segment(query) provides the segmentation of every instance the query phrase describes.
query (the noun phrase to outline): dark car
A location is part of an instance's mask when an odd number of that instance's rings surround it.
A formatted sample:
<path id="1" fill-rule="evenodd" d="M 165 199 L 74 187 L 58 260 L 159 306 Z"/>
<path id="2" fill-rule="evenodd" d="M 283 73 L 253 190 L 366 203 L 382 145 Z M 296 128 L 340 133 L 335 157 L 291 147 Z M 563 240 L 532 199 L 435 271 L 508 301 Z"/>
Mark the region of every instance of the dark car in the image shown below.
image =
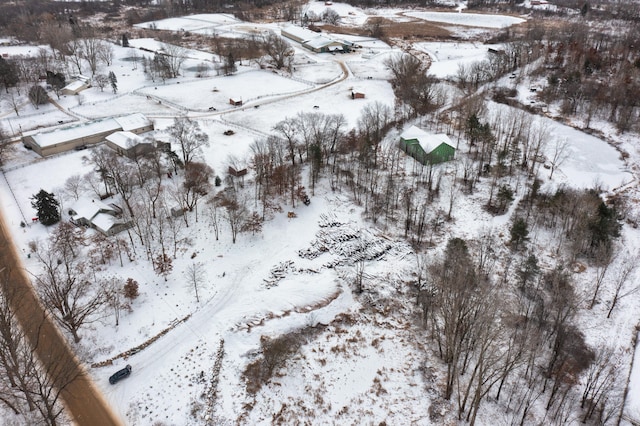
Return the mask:
<path id="1" fill-rule="evenodd" d="M 110 384 L 114 385 L 115 384 L 119 381 L 123 379 L 128 377 L 131 373 L 132 367 L 128 364 L 126 367 L 118 371 L 112 375 L 109 379 Z"/>

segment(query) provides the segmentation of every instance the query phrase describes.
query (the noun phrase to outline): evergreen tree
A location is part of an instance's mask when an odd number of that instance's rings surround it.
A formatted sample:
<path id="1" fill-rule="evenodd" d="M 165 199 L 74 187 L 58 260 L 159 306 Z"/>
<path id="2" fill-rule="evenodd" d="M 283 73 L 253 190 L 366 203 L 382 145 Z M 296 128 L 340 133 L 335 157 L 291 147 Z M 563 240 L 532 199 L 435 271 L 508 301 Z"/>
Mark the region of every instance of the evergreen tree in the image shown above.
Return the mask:
<path id="1" fill-rule="evenodd" d="M 118 88 L 117 85 L 117 79 L 115 73 L 112 71 L 110 71 L 108 77 L 114 94 L 117 93 Z"/>
<path id="2" fill-rule="evenodd" d="M 8 88 L 16 85 L 19 79 L 17 70 L 15 65 L 13 62 L 9 62 L 0 56 L 0 82 L 4 87 L 7 94 L 8 92 Z"/>
<path id="3" fill-rule="evenodd" d="M 237 70 L 237 68 L 235 64 L 235 59 L 232 52 L 229 52 L 227 56 L 225 58 L 223 65 L 223 71 L 224 75 L 229 75 L 234 74 Z"/>
<path id="4" fill-rule="evenodd" d="M 528 241 L 528 236 L 529 232 L 527 222 L 522 218 L 516 218 L 510 230 L 512 246 L 514 250 L 518 250 L 524 242 Z"/>
<path id="5" fill-rule="evenodd" d="M 61 91 L 66 85 L 66 81 L 65 77 L 63 73 L 57 73 L 53 72 L 46 70 L 47 81 L 46 79 L 48 85 L 51 85 L 56 94 L 59 100 Z"/>
<path id="6" fill-rule="evenodd" d="M 122 34 L 122 47 L 129 47 L 129 42 L 126 34 Z"/>
<path id="7" fill-rule="evenodd" d="M 48 226 L 56 223 L 60 220 L 59 203 L 55 198 L 53 193 L 49 193 L 42 188 L 38 193 L 31 197 L 32 202 L 31 203 L 32 207 L 36 209 L 39 220 L 43 225 Z"/>

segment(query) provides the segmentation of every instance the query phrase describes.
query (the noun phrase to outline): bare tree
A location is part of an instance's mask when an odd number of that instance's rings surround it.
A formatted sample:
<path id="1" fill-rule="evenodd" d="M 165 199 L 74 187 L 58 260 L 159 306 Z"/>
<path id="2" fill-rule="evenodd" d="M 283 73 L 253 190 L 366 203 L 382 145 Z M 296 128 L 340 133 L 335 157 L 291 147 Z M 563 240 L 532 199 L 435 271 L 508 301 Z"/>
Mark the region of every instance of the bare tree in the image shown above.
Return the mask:
<path id="1" fill-rule="evenodd" d="M 197 157 L 201 155 L 202 149 L 209 146 L 209 139 L 207 134 L 202 131 L 198 123 L 186 117 L 176 117 L 172 126 L 166 129 L 166 132 L 180 145 L 183 163 L 185 167 Z"/>
<path id="2" fill-rule="evenodd" d="M 106 49 L 107 45 L 101 40 L 93 37 L 86 37 L 81 39 L 82 51 L 83 58 L 87 61 L 93 77 L 94 76 L 101 58 L 101 51 Z"/>
<path id="3" fill-rule="evenodd" d="M 447 365 L 445 391 L 444 395 L 446 399 L 451 398 L 457 378 L 464 370 L 464 360 L 468 358 L 468 354 L 473 348 L 474 337 L 473 330 L 480 330 L 485 326 L 478 323 L 483 316 L 480 312 L 489 304 L 486 298 L 488 286 L 476 272 L 465 241 L 454 237 L 448 242 L 444 257 L 430 266 L 430 278 L 419 291 L 419 301 L 426 324 L 430 326 L 432 335 L 435 340 L 440 356 Z"/>
<path id="4" fill-rule="evenodd" d="M 78 259 L 73 258 L 70 252 L 53 243 L 46 247 L 41 247 L 35 254 L 43 270 L 41 274 L 36 277 L 37 289 L 43 304 L 61 326 L 71 333 L 76 343 L 80 341 L 79 330 L 82 326 L 97 319 L 95 315 L 103 305 L 103 294 L 94 287 L 86 269 L 86 264 Z"/>
<path id="5" fill-rule="evenodd" d="M 97 51 L 98 59 L 103 62 L 108 66 L 112 66 L 114 55 L 114 50 L 112 45 L 108 43 L 103 42 Z M 134 58 L 134 68 L 136 61 Z M 132 56 L 135 56 L 135 50 L 134 52 Z"/>
<path id="6" fill-rule="evenodd" d="M 210 181 L 214 174 L 213 169 L 204 163 L 196 162 L 189 162 L 185 168 L 185 171 L 183 187 L 183 202 L 185 207 L 190 211 L 196 210 L 196 223 L 197 221 L 197 203 L 200 198 L 208 194 L 212 189 L 212 185 Z"/>
<path id="7" fill-rule="evenodd" d="M 237 236 L 241 229 L 247 214 L 247 209 L 244 200 L 238 197 L 237 193 L 229 191 L 220 194 L 219 203 L 224 209 L 225 216 L 229 224 L 232 236 L 232 242 L 235 244 Z"/>
<path id="8" fill-rule="evenodd" d="M 549 161 L 551 168 L 549 179 L 551 179 L 556 169 L 560 167 L 569 157 L 570 154 L 568 142 L 564 139 L 556 139 L 553 145 L 552 150 L 551 157 Z"/>
<path id="9" fill-rule="evenodd" d="M 599 292 L 604 281 L 610 266 L 614 262 L 615 258 L 611 244 L 607 244 L 601 241 L 594 250 L 594 261 L 596 265 L 596 273 L 595 282 L 593 288 L 593 294 L 589 305 L 589 309 L 592 309 L 597 300 Z"/>
<path id="10" fill-rule="evenodd" d="M 611 347 L 605 346 L 599 348 L 595 355 L 595 359 L 587 371 L 583 381 L 584 387 L 581 400 L 581 407 L 584 411 L 582 418 L 582 423 L 585 423 L 596 415 L 599 411 L 604 412 L 608 404 L 620 399 L 620 395 L 614 395 L 617 385 L 618 372 L 621 366 L 620 355 Z M 602 418 L 602 414 L 597 417 Z"/>
<path id="11" fill-rule="evenodd" d="M 82 69 L 84 58 L 83 47 L 80 39 L 75 38 L 67 43 L 66 48 L 66 54 L 69 61 L 76 66 L 78 74 L 82 74 Z"/>
<path id="12" fill-rule="evenodd" d="M 283 69 L 290 70 L 293 60 L 294 50 L 284 38 L 272 32 L 264 37 L 263 46 L 269 59 L 269 62 L 277 69 Z"/>
<path id="13" fill-rule="evenodd" d="M 187 280 L 189 284 L 193 289 L 195 294 L 196 300 L 199 304 L 199 289 L 206 283 L 205 277 L 205 273 L 204 264 L 200 262 L 193 262 L 186 267 L 185 273 Z"/>
<path id="14" fill-rule="evenodd" d="M 94 76 L 93 80 L 96 86 L 100 87 L 100 89 L 102 93 L 104 89 L 109 83 L 109 79 L 107 75 L 101 74 L 99 74 Z"/>
<path id="15" fill-rule="evenodd" d="M 209 214 L 210 223 L 214 231 L 216 241 L 220 240 L 219 239 L 220 223 L 220 214 L 218 208 L 218 204 L 215 198 L 211 197 L 206 202 L 207 206 L 207 210 Z"/>
<path id="16" fill-rule="evenodd" d="M 624 258 L 616 272 L 614 279 L 613 277 L 614 289 L 614 293 L 612 298 L 607 316 L 609 318 L 620 300 L 639 291 L 640 289 L 640 284 L 633 280 L 629 280 L 630 276 L 636 271 L 638 263 L 638 258 L 634 256 L 630 256 Z M 631 287 L 627 286 L 629 282 L 633 283 Z"/>
<path id="17" fill-rule="evenodd" d="M 175 78 L 179 76 L 181 67 L 187 58 L 187 51 L 182 47 L 175 45 L 164 43 L 163 46 L 164 53 L 170 74 L 170 78 Z"/>
<path id="18" fill-rule="evenodd" d="M 426 114 L 434 110 L 436 106 L 436 79 L 432 76 L 427 74 L 424 63 L 415 56 L 408 54 L 401 54 L 392 57 L 385 61 L 385 64 L 392 74 L 391 82 L 397 100 L 405 104 L 410 108 L 409 115 L 413 117 L 419 115 Z"/>
<path id="19" fill-rule="evenodd" d="M 101 280 L 102 290 L 103 288 L 105 302 L 113 311 L 115 322 L 115 326 L 118 327 L 122 310 L 125 308 L 125 303 L 123 299 L 124 295 L 121 285 L 121 278 L 113 276 Z"/>

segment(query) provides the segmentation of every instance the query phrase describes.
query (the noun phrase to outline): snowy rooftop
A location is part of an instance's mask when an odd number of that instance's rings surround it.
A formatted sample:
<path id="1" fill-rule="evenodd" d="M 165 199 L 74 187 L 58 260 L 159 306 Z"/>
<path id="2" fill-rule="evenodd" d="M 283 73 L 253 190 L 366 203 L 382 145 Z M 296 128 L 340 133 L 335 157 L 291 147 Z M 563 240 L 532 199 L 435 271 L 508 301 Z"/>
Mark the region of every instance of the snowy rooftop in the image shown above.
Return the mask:
<path id="1" fill-rule="evenodd" d="M 47 132 L 36 134 L 32 136 L 35 142 L 41 147 L 54 145 L 60 143 L 105 132 L 115 132 L 119 130 L 124 130 L 126 131 L 151 125 L 151 121 L 140 113 L 136 113 L 127 116 L 105 119 L 83 123 Z"/>
<path id="2" fill-rule="evenodd" d="M 114 120 L 119 124 L 123 131 L 128 131 L 152 125 L 151 121 L 141 113 L 136 113 L 125 116 L 119 117 L 115 117 Z"/>
<path id="3" fill-rule="evenodd" d="M 75 80 L 64 87 L 64 89 L 72 91 L 76 91 L 82 89 L 87 84 L 83 81 L 79 80 Z"/>
<path id="4" fill-rule="evenodd" d="M 309 40 L 305 42 L 305 45 L 307 45 L 313 48 L 321 48 L 329 45 L 336 42 L 336 41 L 332 39 L 325 36 L 319 35 L 314 38 Z"/>
<path id="5" fill-rule="evenodd" d="M 403 140 L 409 140 L 416 139 L 427 154 L 431 152 L 443 143 L 455 148 L 455 146 L 446 134 L 435 134 L 429 133 L 415 126 L 412 126 L 400 135 Z"/>
<path id="6" fill-rule="evenodd" d="M 75 211 L 77 213 L 73 217 L 74 221 L 75 220 L 83 218 L 90 220 L 95 216 L 101 211 L 108 211 L 115 212 L 113 208 L 102 202 L 98 200 L 93 200 L 86 198 L 80 198 L 75 204 L 71 206 L 71 210 Z"/>
<path id="7" fill-rule="evenodd" d="M 109 118 L 101 120 L 83 123 L 60 129 L 55 130 L 50 132 L 40 133 L 32 136 L 35 142 L 42 147 L 49 146 L 80 138 L 89 136 L 104 132 L 120 130 L 121 126 L 114 120 Z"/>
<path id="8" fill-rule="evenodd" d="M 120 131 L 112 134 L 106 137 L 105 139 L 110 142 L 122 148 L 127 149 L 131 147 L 144 143 L 144 139 L 138 135 L 128 131 Z"/>
<path id="9" fill-rule="evenodd" d="M 114 216 L 104 213 L 98 213 L 92 220 L 93 225 L 101 231 L 105 232 L 112 228 L 116 222 L 116 218 Z"/>
<path id="10" fill-rule="evenodd" d="M 298 26 L 290 25 L 283 28 L 282 31 L 286 31 L 288 33 L 304 41 L 309 40 L 318 36 L 317 33 L 305 28 Z"/>

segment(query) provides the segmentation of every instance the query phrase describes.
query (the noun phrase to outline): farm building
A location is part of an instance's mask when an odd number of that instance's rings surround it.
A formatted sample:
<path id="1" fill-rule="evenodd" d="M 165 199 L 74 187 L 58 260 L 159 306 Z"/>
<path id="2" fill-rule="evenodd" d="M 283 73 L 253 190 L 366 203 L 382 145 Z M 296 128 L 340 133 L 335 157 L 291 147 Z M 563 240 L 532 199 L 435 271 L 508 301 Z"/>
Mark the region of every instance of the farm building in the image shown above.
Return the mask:
<path id="1" fill-rule="evenodd" d="M 30 148 L 43 157 L 56 154 L 78 148 L 103 142 L 107 136 L 118 131 L 127 131 L 138 134 L 154 130 L 154 124 L 142 114 L 138 113 L 129 115 L 120 117 L 104 119 L 77 124 L 45 132 L 27 134 L 22 137 L 22 141 L 24 145 Z"/>
<path id="2" fill-rule="evenodd" d="M 400 137 L 400 147 L 402 150 L 422 164 L 436 164 L 452 160 L 455 155 L 455 148 L 449 137 L 445 134 L 435 134 L 429 133 L 415 126 L 412 126 L 403 132 Z"/>
<path id="3" fill-rule="evenodd" d="M 234 106 L 242 106 L 242 102 L 243 103 L 241 98 L 237 98 L 235 97 L 229 99 L 229 103 Z"/>
<path id="4" fill-rule="evenodd" d="M 63 88 L 61 91 L 61 94 L 66 95 L 76 95 L 87 88 L 91 87 L 89 82 L 81 80 L 74 80 Z"/>
<path id="5" fill-rule="evenodd" d="M 352 90 L 351 93 L 351 98 L 354 99 L 364 99 L 365 97 L 365 93 L 361 91 L 357 90 Z"/>
<path id="6" fill-rule="evenodd" d="M 281 35 L 294 41 L 299 43 L 303 43 L 308 40 L 309 40 L 318 36 L 318 34 L 306 28 L 294 25 L 289 25 L 281 29 Z"/>
<path id="7" fill-rule="evenodd" d="M 119 207 L 113 204 L 108 205 L 100 201 L 81 198 L 68 210 L 71 217 L 71 222 L 79 226 L 88 226 L 93 228 L 105 235 L 110 236 L 114 235 L 130 227 L 132 223 L 122 221 L 119 217 L 123 211 Z"/>
<path id="8" fill-rule="evenodd" d="M 319 53 L 339 51 L 343 51 L 344 47 L 343 43 L 322 35 L 318 35 L 313 38 L 302 43 L 302 47 L 304 47 L 314 52 Z"/>
<path id="9" fill-rule="evenodd" d="M 136 134 L 129 131 L 121 131 L 110 134 L 106 138 L 106 145 L 113 149 L 120 154 L 132 159 L 146 154 L 154 150 L 156 148 L 150 143 L 145 141 L 143 138 Z"/>
<path id="10" fill-rule="evenodd" d="M 308 29 L 293 25 L 290 25 L 281 29 L 281 35 L 301 44 L 305 48 L 317 53 L 349 50 L 354 45 L 348 42 L 335 40 L 325 35 L 320 35 Z"/>

